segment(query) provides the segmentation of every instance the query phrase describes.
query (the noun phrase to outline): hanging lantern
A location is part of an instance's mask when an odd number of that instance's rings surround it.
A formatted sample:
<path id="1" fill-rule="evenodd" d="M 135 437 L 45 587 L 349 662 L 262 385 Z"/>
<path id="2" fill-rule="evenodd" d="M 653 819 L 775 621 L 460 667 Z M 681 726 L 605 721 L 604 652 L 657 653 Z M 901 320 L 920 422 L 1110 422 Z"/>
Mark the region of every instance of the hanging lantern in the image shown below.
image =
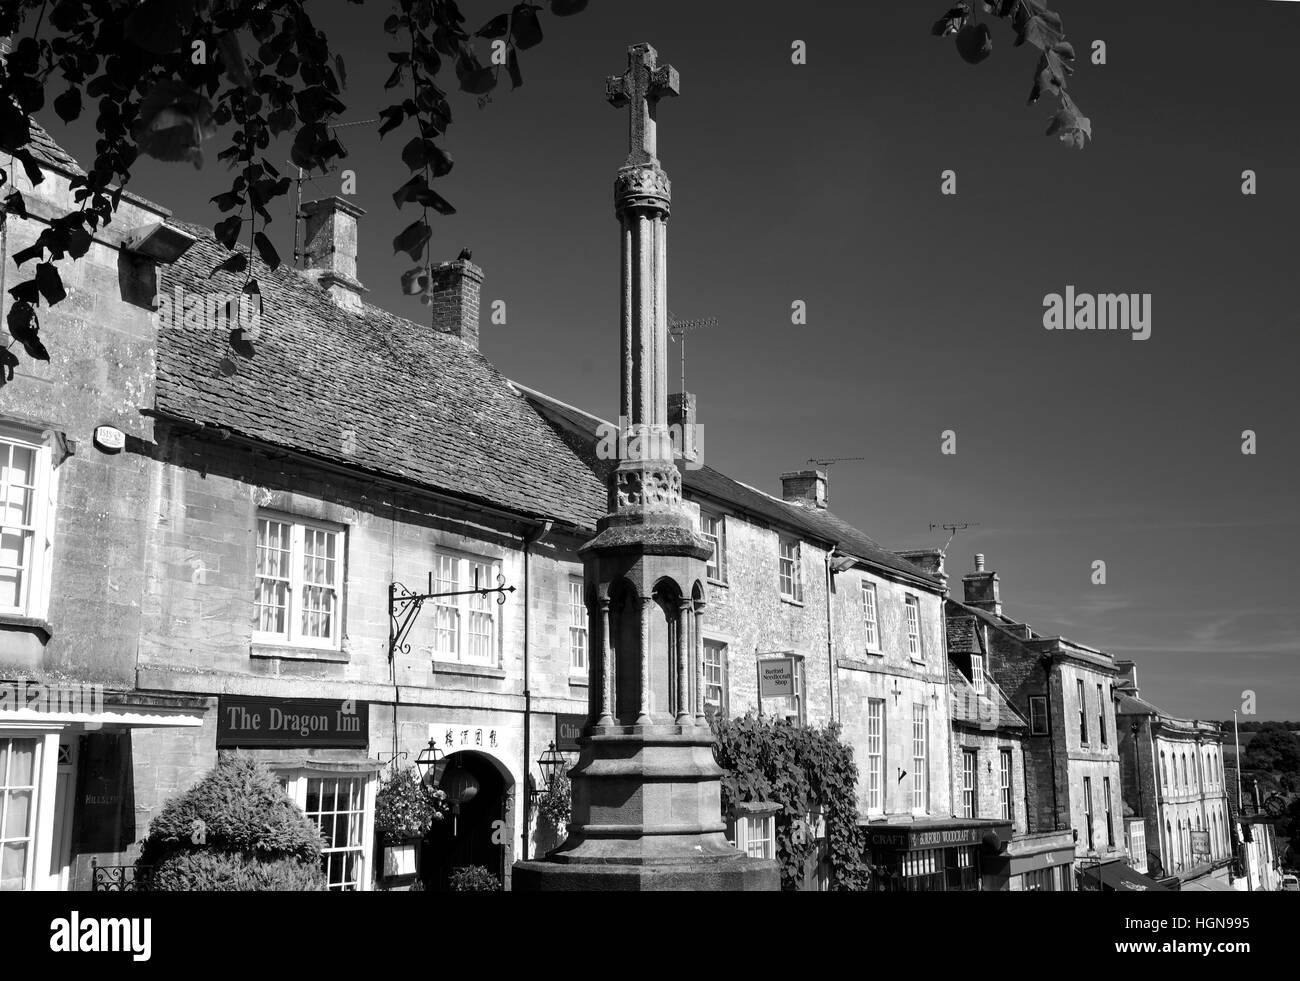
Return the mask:
<path id="1" fill-rule="evenodd" d="M 431 738 L 427 747 L 421 751 L 416 760 L 415 764 L 421 775 L 421 781 L 428 788 L 434 788 L 438 786 L 446 765 L 446 757 Z"/>
<path id="2" fill-rule="evenodd" d="M 441 784 L 451 806 L 453 817 L 453 835 L 458 834 L 458 816 L 461 805 L 473 800 L 479 789 L 479 783 L 472 773 L 461 765 L 457 759 L 444 773 Z"/>

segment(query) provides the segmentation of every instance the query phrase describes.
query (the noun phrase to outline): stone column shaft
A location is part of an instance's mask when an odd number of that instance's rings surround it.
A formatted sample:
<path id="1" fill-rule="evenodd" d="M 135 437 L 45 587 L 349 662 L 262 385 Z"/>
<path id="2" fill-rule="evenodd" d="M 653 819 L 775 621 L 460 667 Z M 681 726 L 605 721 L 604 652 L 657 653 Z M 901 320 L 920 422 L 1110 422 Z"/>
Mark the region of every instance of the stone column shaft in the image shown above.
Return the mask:
<path id="1" fill-rule="evenodd" d="M 603 726 L 612 726 L 614 722 L 612 711 L 613 699 L 613 678 L 615 653 L 610 642 L 610 600 L 607 598 L 600 600 L 600 660 L 602 676 L 601 681 L 601 712 L 598 723 Z"/>
<path id="2" fill-rule="evenodd" d="M 697 602 L 694 607 L 695 613 L 695 649 L 697 682 L 695 704 L 696 725 L 703 725 L 707 723 L 704 708 L 704 688 L 705 684 L 704 667 L 704 653 L 702 629 L 704 606 L 703 602 Z"/>
<path id="3" fill-rule="evenodd" d="M 651 724 L 650 709 L 650 678 L 649 663 L 651 640 L 650 617 L 654 602 L 651 596 L 642 599 L 640 614 L 640 633 L 641 637 L 640 664 L 640 710 L 636 725 L 647 725 Z"/>
<path id="4" fill-rule="evenodd" d="M 690 599 L 682 599 L 679 605 L 677 639 L 677 685 L 678 693 L 676 722 L 680 725 L 691 725 L 692 715 L 690 703 L 689 672 L 690 646 L 690 627 L 689 620 L 691 605 Z"/>

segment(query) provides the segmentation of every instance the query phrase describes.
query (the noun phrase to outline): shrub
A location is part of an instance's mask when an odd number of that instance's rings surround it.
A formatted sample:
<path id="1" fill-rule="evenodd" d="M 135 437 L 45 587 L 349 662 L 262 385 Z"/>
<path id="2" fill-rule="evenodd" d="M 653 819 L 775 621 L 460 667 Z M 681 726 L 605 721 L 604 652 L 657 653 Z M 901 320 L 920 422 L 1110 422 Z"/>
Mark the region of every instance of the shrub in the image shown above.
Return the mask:
<path id="1" fill-rule="evenodd" d="M 572 795 L 570 779 L 563 773 L 559 773 L 551 781 L 547 790 L 539 797 L 537 807 L 540 814 L 557 830 L 568 823 L 571 817 Z"/>
<path id="2" fill-rule="evenodd" d="M 807 823 L 809 815 L 820 808 L 825 821 L 832 889 L 839 891 L 866 889 L 869 871 L 863 857 L 865 841 L 858 820 L 856 804 L 857 769 L 851 748 L 839 740 L 839 727 L 835 722 L 820 728 L 797 724 L 785 719 L 759 719 L 749 714 L 739 719 L 713 718 L 715 758 L 724 771 L 722 782 L 722 803 L 724 815 L 737 803 L 773 801 L 783 806 L 776 816 L 776 849 L 784 890 L 797 890 L 807 861 L 817 847 Z"/>
<path id="3" fill-rule="evenodd" d="M 320 890 L 326 888 L 320 864 L 322 841 L 316 824 L 306 817 L 265 767 L 244 757 L 230 756 L 220 759 L 214 770 L 187 792 L 169 801 L 151 823 L 136 869 L 146 871 L 139 881 L 146 891 L 255 891 Z"/>
<path id="4" fill-rule="evenodd" d="M 452 891 L 501 891 L 501 885 L 496 876 L 483 866 L 469 866 L 456 869 L 451 875 L 449 884 Z"/>

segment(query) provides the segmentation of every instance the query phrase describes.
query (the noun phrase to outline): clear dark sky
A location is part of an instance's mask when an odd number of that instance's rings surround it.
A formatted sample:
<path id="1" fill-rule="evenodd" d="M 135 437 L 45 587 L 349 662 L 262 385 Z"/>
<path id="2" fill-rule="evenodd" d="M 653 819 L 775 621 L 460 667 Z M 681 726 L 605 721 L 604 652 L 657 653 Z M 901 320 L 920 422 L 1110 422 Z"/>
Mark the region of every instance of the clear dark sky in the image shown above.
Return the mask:
<path id="1" fill-rule="evenodd" d="M 780 475 L 816 456 L 866 456 L 832 469 L 832 508 L 891 548 L 943 544 L 930 522 L 981 522 L 956 538 L 947 554 L 956 592 L 977 550 L 1001 576 L 1006 612 L 1036 628 L 1138 660 L 1142 693 L 1176 715 L 1225 719 L 1252 688 L 1261 718 L 1300 718 L 1299 617 L 1291 575 L 1297 550 L 1296 229 L 1297 79 L 1294 52 L 1300 4 L 1262 0 L 1054 0 L 1081 58 L 1070 92 L 1092 120 L 1096 142 L 1076 152 L 1043 135 L 1052 100 L 1025 107 L 1036 55 L 998 21 L 991 60 L 972 68 L 928 31 L 948 0 L 890 3 L 594 2 L 581 16 L 544 19 L 545 43 L 523 55 L 524 88 L 500 91 L 483 111 L 462 95 L 448 144 L 457 166 L 439 188 L 460 210 L 435 226 L 435 257 L 450 259 L 465 245 L 487 272 L 483 299 L 507 301 L 508 325 L 484 327 L 482 348 L 508 376 L 607 417 L 617 413 L 618 240 L 611 181 L 626 152 L 626 115 L 604 103 L 604 76 L 624 70 L 628 44 L 648 40 L 682 74 L 682 96 L 660 108 L 659 154 L 674 183 L 669 260 L 670 307 L 680 317 L 718 316 L 719 327 L 689 339 L 687 387 L 698 394 L 708 463 L 776 494 Z M 377 303 L 421 320 L 426 310 L 397 287 L 408 258 L 392 256 L 390 240 L 414 214 L 396 210 L 389 195 L 408 176 L 397 155 L 410 134 L 344 129 L 362 208 L 360 275 Z M 367 119 L 385 104 L 387 4 L 332 2 L 311 4 L 349 65 L 348 119 Z M 1152 338 L 1043 330 L 1043 297 L 1070 284 L 1080 291 L 1152 293 Z M 191 220 L 218 220 L 208 197 L 224 189 L 222 169 L 141 163 L 131 187 Z M 70 132 L 48 113 L 41 118 L 74 155 L 90 158 L 94 132 L 82 125 Z M 462 0 L 473 29 L 509 3 Z M 287 205 L 270 230 L 283 255 L 290 253 Z M 1086 63 L 1093 39 L 1107 42 L 1108 65 Z M 958 196 L 940 196 L 942 170 L 958 172 Z M 1258 432 L 1258 456 L 1241 455 L 1241 430 Z M 792 300 L 807 301 L 808 325 L 790 325 Z M 1241 172 L 1258 172 L 1259 195 L 1241 195 Z M 957 431 L 957 455 L 940 455 L 940 433 Z M 807 42 L 808 64 L 790 64 L 793 40 Z M 1090 583 L 1093 561 L 1107 562 L 1107 585 Z M 337 193 L 337 178 L 325 178 L 308 197 Z"/>

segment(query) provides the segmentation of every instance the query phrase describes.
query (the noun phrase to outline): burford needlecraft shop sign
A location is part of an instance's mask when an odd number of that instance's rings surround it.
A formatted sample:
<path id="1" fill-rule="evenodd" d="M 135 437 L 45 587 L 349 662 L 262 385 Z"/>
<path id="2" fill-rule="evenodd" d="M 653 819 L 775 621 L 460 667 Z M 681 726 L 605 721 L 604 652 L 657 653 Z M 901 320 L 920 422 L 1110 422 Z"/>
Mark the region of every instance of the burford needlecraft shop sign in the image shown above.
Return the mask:
<path id="1" fill-rule="evenodd" d="M 878 830 L 867 829 L 868 846 L 878 848 L 889 848 L 901 850 L 912 850 L 924 848 L 948 847 L 980 844 L 989 829 L 983 827 L 934 830 L 904 829 L 895 827 Z"/>
<path id="2" fill-rule="evenodd" d="M 247 696 L 221 695 L 219 702 L 216 744 L 218 748 L 239 747 L 297 747 L 366 748 L 368 743 L 368 703 L 350 700 L 284 699 Z"/>

